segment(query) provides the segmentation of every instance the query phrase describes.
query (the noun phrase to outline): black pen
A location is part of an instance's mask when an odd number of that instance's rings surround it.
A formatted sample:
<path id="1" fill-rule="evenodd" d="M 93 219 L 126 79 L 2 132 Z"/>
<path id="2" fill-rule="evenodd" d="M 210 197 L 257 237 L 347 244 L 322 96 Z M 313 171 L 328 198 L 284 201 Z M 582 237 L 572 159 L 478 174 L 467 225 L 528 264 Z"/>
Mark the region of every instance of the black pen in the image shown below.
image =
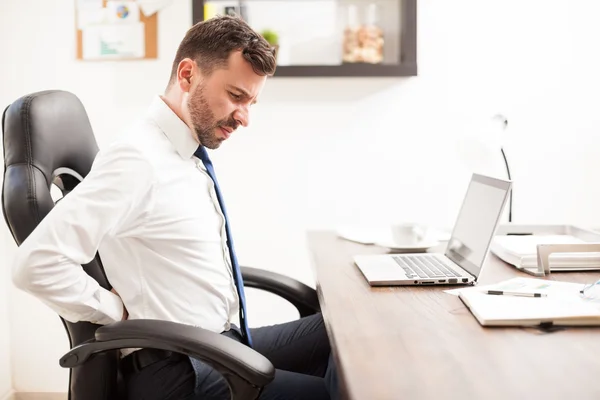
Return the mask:
<path id="1" fill-rule="evenodd" d="M 496 290 L 488 290 L 483 293 L 485 293 L 491 295 L 500 295 L 511 296 L 532 297 L 546 297 L 547 295 L 548 294 L 543 293 L 539 293 L 517 292 L 504 291 Z"/>

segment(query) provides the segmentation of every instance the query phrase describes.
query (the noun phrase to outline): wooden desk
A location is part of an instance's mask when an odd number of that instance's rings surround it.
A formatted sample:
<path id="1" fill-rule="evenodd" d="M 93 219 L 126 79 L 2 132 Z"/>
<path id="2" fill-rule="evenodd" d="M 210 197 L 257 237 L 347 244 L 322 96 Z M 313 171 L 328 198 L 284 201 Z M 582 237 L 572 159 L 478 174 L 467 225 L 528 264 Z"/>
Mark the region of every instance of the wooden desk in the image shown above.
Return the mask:
<path id="1" fill-rule="evenodd" d="M 353 262 L 352 255 L 385 253 L 385 249 L 358 244 L 339 238 L 332 232 L 310 232 L 308 240 L 318 281 L 318 290 L 324 317 L 339 370 L 339 379 L 346 397 L 353 400 L 422 399 L 535 399 L 600 399 L 600 329 L 578 328 L 545 333 L 535 328 L 482 328 L 459 298 L 442 292 L 449 286 L 425 287 L 393 287 L 371 288 Z M 526 276 L 490 254 L 480 279 L 481 284 L 490 283 L 520 275 Z M 600 278 L 600 273 L 554 273 L 548 278 L 583 283 Z"/>

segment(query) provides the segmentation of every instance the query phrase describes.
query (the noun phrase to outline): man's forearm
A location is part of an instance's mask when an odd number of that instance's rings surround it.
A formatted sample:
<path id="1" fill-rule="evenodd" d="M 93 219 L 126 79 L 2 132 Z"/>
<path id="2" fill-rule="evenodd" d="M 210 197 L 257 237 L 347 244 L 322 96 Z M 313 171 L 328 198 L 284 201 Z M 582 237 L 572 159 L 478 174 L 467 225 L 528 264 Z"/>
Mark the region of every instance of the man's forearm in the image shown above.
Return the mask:
<path id="1" fill-rule="evenodd" d="M 28 252 L 26 248 L 21 248 L 18 252 L 13 271 L 13 281 L 16 286 L 40 299 L 63 318 L 71 322 L 86 321 L 103 325 L 121 320 L 124 312 L 124 306 L 119 296 L 103 288 L 78 265 L 63 259 L 56 255 L 52 256 L 45 251 L 36 251 Z"/>

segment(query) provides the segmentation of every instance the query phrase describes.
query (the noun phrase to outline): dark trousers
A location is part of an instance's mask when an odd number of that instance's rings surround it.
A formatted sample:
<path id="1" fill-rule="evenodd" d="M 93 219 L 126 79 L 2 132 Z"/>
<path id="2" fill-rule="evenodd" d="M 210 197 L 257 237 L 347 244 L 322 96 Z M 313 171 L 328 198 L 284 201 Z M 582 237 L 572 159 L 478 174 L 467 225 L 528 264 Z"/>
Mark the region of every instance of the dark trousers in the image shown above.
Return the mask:
<path id="1" fill-rule="evenodd" d="M 260 397 L 261 400 L 322 400 L 337 399 L 337 377 L 323 320 L 321 314 L 316 314 L 292 322 L 252 329 L 253 348 L 270 360 L 276 369 L 274 380 L 265 387 Z M 170 357 L 150 365 L 140 371 L 125 377 L 129 400 L 220 400 L 230 398 L 229 389 L 223 377 L 214 369 L 198 360 L 190 360 L 187 356 L 176 354 Z M 235 329 L 224 334 L 235 340 L 242 341 L 241 336 Z"/>

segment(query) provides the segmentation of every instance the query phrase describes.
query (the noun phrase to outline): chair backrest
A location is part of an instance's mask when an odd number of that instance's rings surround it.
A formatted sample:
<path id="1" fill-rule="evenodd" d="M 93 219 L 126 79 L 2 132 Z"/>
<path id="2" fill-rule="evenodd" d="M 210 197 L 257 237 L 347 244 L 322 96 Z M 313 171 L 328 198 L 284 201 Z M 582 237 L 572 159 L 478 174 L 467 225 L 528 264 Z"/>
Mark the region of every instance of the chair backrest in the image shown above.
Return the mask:
<path id="1" fill-rule="evenodd" d="M 44 91 L 23 96 L 8 106 L 3 113 L 2 121 L 4 160 L 4 180 L 2 190 L 2 210 L 7 224 L 17 245 L 21 244 L 52 209 L 55 203 L 51 194 L 51 186 L 56 185 L 65 196 L 88 174 L 99 149 L 86 112 L 80 100 L 73 94 L 63 91 Z M 118 350 L 96 355 L 83 365 L 70 370 L 69 400 L 102 400 L 119 398 L 117 389 L 118 363 Z M 71 348 L 93 338 L 98 326 L 87 322 L 71 323 L 61 318 L 68 334 Z M 105 288 L 110 289 L 98 254 L 93 261 L 83 266 L 84 270 Z"/>

